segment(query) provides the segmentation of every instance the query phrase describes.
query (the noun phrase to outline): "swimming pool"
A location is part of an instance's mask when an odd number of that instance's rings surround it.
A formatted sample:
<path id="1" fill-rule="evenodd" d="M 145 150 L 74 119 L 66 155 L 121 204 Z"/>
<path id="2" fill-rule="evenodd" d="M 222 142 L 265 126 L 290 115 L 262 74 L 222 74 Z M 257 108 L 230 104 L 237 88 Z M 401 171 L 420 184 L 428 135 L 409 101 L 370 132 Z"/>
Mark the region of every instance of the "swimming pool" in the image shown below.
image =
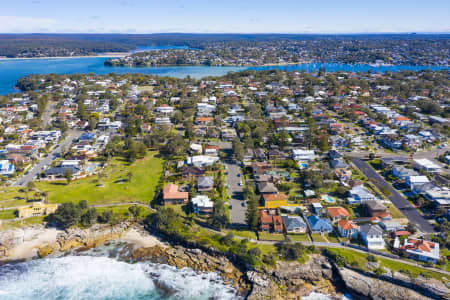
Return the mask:
<path id="1" fill-rule="evenodd" d="M 332 198 L 328 195 L 322 195 L 322 200 L 329 203 L 333 203 L 335 202 L 333 198 Z"/>

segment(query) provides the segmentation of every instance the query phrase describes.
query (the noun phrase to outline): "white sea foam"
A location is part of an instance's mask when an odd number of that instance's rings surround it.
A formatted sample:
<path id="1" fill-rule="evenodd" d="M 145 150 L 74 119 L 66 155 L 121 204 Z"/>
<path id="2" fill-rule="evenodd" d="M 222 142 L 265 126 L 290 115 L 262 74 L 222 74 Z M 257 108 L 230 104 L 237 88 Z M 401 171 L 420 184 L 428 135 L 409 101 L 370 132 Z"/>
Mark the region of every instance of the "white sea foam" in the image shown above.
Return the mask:
<path id="1" fill-rule="evenodd" d="M 214 273 L 199 274 L 190 269 L 178 270 L 170 266 L 144 263 L 129 264 L 105 257 L 79 256 L 68 256 L 66 257 L 42 259 L 18 264 L 8 265 L 0 267 L 0 298 L 6 300 L 20 300 L 24 299 L 43 300 L 63 299 L 72 300 L 90 299 L 95 300 L 112 300 L 125 299 L 154 300 L 162 298 L 162 289 L 167 299 L 189 299 L 193 300 L 214 299 L 237 299 L 234 288 L 224 285 L 220 277 Z"/>

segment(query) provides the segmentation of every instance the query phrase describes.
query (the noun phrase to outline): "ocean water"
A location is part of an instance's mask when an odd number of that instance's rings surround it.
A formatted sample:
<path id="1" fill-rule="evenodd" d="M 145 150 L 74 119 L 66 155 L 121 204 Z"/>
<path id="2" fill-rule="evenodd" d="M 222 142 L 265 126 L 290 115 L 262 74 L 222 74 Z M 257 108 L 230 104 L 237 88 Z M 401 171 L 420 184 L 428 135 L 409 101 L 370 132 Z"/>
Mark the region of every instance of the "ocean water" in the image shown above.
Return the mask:
<path id="1" fill-rule="evenodd" d="M 123 67 L 105 67 L 103 63 L 108 58 L 94 57 L 87 57 L 83 58 L 65 58 L 43 59 L 32 59 L 0 60 L 0 95 L 17 92 L 14 87 L 18 79 L 29 74 L 47 74 L 51 73 L 60 74 L 86 73 L 105 74 L 114 72 L 119 74 L 130 73 L 136 73 L 153 74 L 161 76 L 171 76 L 181 78 L 187 77 L 188 75 L 194 78 L 201 78 L 207 76 L 219 76 L 224 75 L 229 72 L 235 72 L 249 69 L 254 70 L 261 70 L 276 69 L 292 71 L 297 70 L 304 70 L 309 72 L 317 70 L 321 67 L 325 67 L 327 71 L 353 71 L 353 72 L 373 70 L 375 72 L 383 72 L 390 71 L 431 69 L 436 70 L 449 68 L 443 67 L 419 66 L 379 66 L 342 64 L 322 63 L 290 65 L 286 66 L 241 67 L 219 67 L 197 66 L 152 67 L 139 68 Z"/>
<path id="2" fill-rule="evenodd" d="M 185 299 L 189 300 L 240 299 L 232 287 L 224 285 L 220 277 L 216 273 L 199 274 L 190 269 L 178 270 L 171 266 L 146 263 L 139 263 L 129 264 L 112 258 L 95 256 L 64 256 L 66 257 L 39 259 L 26 262 L 0 266 L 0 299 L 5 300 L 131 300 Z"/>

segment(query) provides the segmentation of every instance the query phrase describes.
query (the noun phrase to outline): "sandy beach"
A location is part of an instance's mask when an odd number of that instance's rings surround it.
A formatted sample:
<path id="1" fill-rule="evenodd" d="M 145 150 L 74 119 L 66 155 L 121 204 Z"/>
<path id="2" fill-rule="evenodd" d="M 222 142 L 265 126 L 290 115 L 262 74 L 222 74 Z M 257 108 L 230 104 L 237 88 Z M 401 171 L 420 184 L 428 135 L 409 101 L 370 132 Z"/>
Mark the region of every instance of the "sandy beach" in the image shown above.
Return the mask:
<path id="1" fill-rule="evenodd" d="M 8 230 L 0 233 L 0 261 L 10 261 L 28 259 L 38 257 L 38 252 L 40 248 L 50 247 L 56 249 L 58 244 L 62 235 L 68 235 L 65 231 L 53 228 L 33 227 L 28 228 Z M 141 227 L 133 226 L 114 238 L 127 243 L 133 244 L 137 248 L 144 248 L 156 246 L 167 247 L 167 245 L 162 242 L 156 237 L 150 234 Z M 90 239 L 98 239 L 106 243 L 111 231 L 108 229 L 89 233 Z M 81 231 L 70 236 L 76 240 L 80 233 L 88 231 L 77 230 Z M 7 254 L 2 253 L 4 246 L 7 250 Z M 102 235 L 107 238 L 103 238 Z"/>
<path id="2" fill-rule="evenodd" d="M 142 247 L 144 248 L 156 246 L 166 247 L 167 246 L 158 239 L 156 237 L 144 232 L 139 231 L 134 228 L 132 228 L 126 232 L 121 238 L 122 241 L 132 244 L 136 245 L 138 247 Z"/>

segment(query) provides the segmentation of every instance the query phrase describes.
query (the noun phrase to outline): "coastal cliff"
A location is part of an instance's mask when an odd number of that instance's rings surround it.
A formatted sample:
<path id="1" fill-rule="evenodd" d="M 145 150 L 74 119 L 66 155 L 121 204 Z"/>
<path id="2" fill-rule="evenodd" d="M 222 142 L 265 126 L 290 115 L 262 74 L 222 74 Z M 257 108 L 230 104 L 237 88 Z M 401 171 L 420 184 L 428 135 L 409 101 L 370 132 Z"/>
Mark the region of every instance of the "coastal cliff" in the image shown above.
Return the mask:
<path id="1" fill-rule="evenodd" d="M 236 288 L 239 294 L 251 300 L 262 299 L 299 299 L 313 292 L 325 294 L 337 299 L 345 293 L 350 293 L 358 299 L 450 299 L 450 286 L 430 278 L 413 278 L 398 272 L 393 273 L 387 272 L 379 277 L 369 272 L 365 273 L 336 265 L 326 257 L 320 254 L 312 254 L 306 263 L 278 261 L 273 267 L 267 268 L 263 271 L 258 271 L 248 266 L 241 264 L 233 258 L 218 251 L 189 243 L 181 245 L 172 245 L 150 234 L 143 227 L 126 222 L 114 226 L 96 225 L 88 229 L 70 229 L 65 231 L 39 226 L 21 229 L 14 229 L 0 232 L 0 261 L 4 262 L 58 255 L 71 251 L 81 252 L 120 240 L 125 245 L 126 251 L 121 251 L 117 258 L 128 262 L 145 261 L 161 264 L 166 264 L 180 268 L 188 267 L 200 272 L 216 272 L 221 276 L 224 282 Z M 165 286 L 158 287 L 164 290 Z"/>

